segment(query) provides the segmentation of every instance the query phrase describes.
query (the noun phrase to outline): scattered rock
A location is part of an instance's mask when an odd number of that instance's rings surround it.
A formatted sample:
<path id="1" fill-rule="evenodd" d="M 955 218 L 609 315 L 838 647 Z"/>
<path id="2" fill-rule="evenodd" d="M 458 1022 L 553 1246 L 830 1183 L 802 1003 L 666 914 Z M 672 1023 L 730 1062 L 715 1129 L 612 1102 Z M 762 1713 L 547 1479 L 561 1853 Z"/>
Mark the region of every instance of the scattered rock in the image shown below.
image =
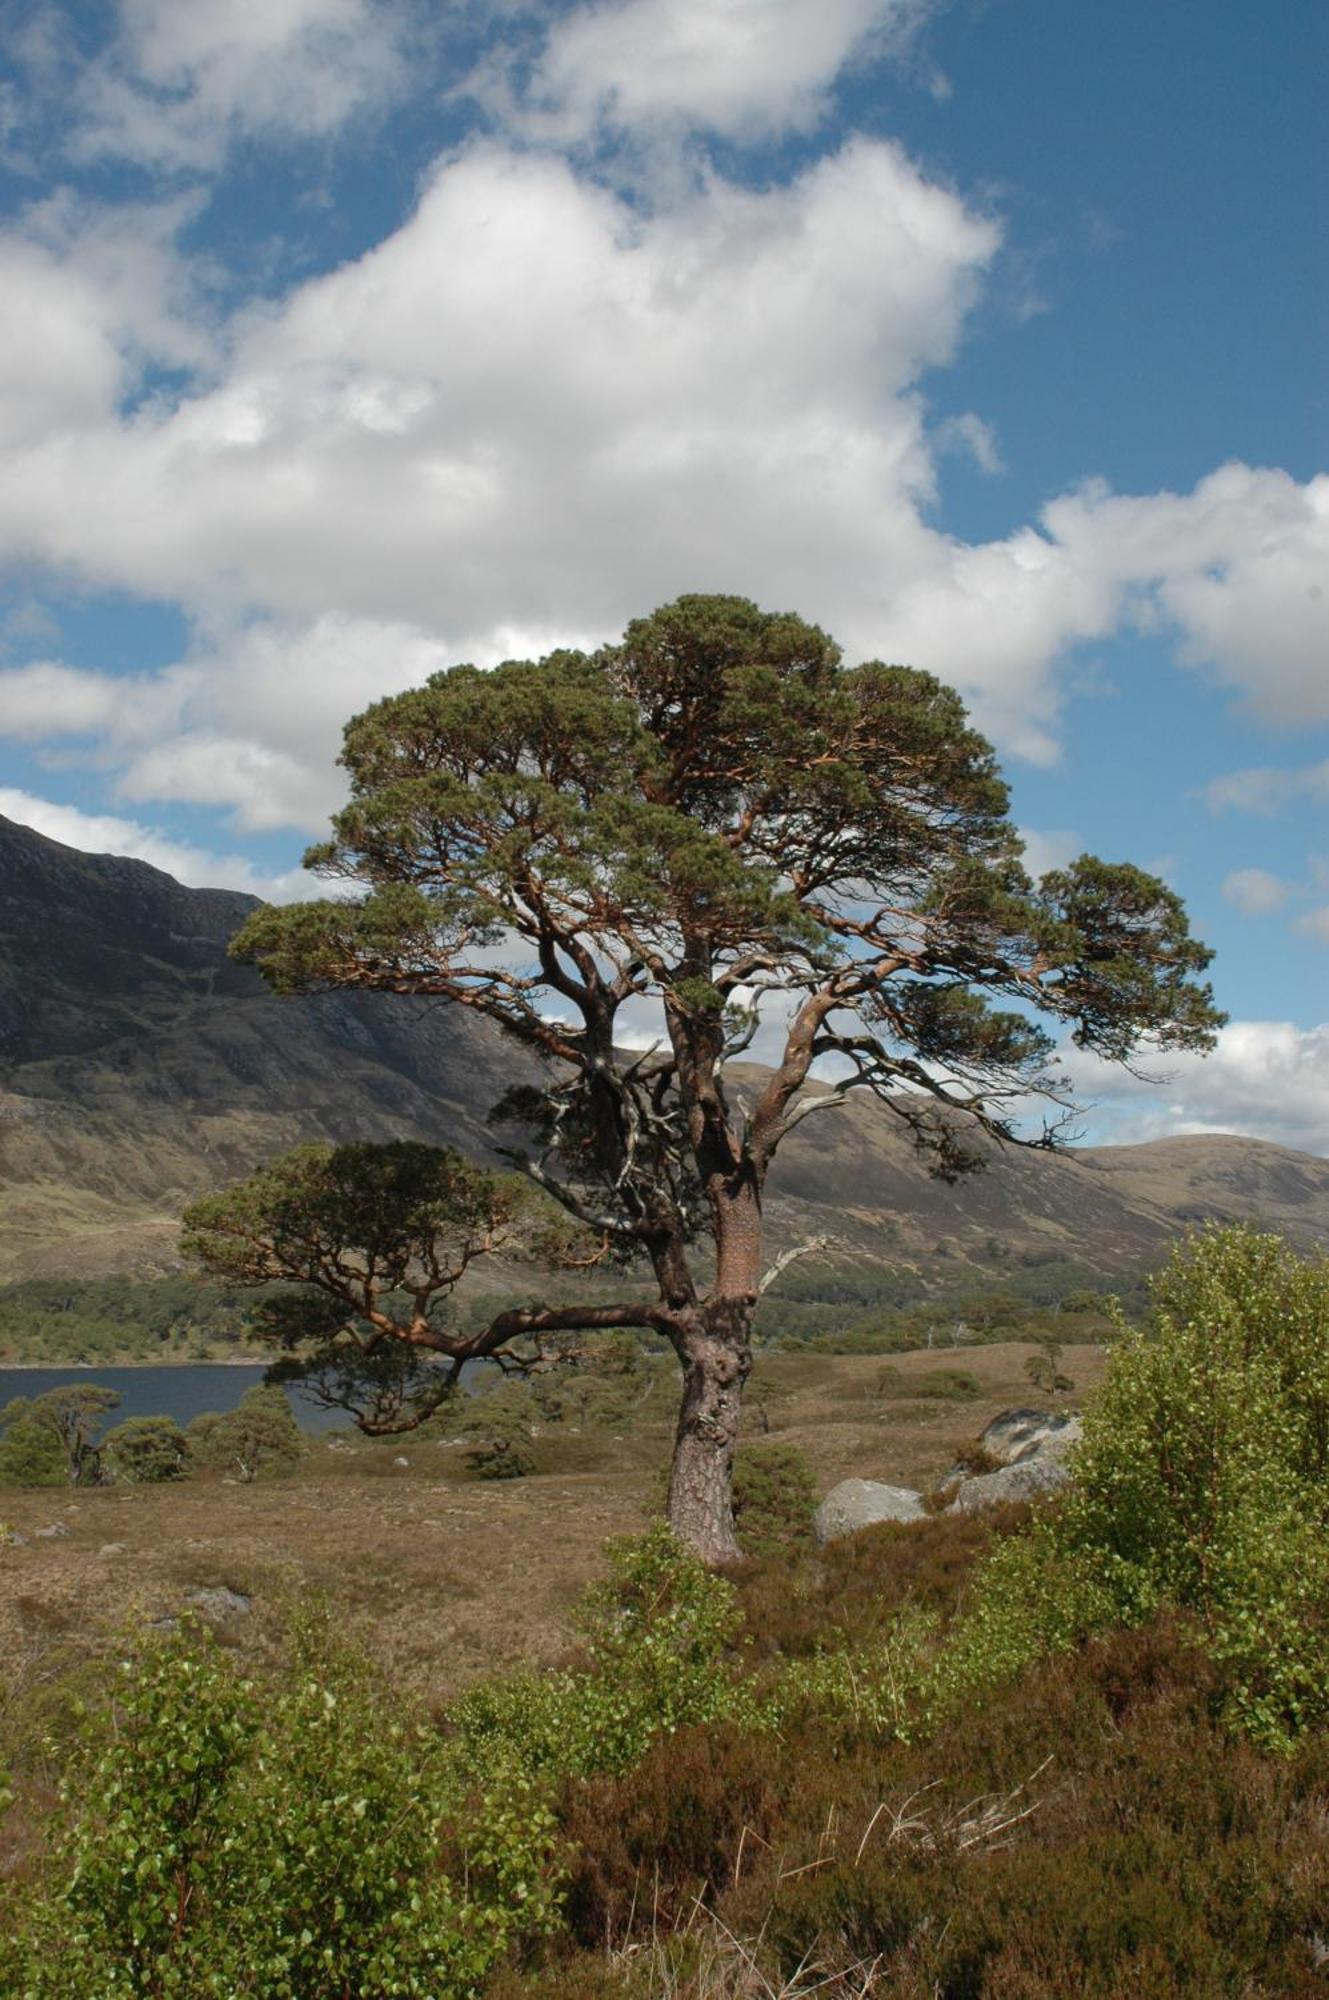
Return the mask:
<path id="1" fill-rule="evenodd" d="M 119 1542 L 109 1542 L 101 1546 L 98 1552 L 100 1557 L 108 1557 L 115 1556 L 125 1553 L 126 1545 Z"/>
<path id="2" fill-rule="evenodd" d="M 223 1622 L 229 1618 L 248 1615 L 252 1607 L 252 1598 L 224 1586 L 196 1589 L 186 1593 L 186 1601 L 205 1617 L 217 1622 Z"/>
<path id="3" fill-rule="evenodd" d="M 7 1525 L 0 1525 L 0 1544 L 12 1547 L 19 1547 L 27 1545 L 28 1538 L 19 1531 Z"/>
<path id="4" fill-rule="evenodd" d="M 1071 1474 L 1059 1455 L 1041 1452 L 995 1471 L 964 1479 L 946 1511 L 950 1513 L 969 1513 L 1002 1503 L 1031 1500 L 1059 1489 L 1069 1482 Z"/>
<path id="5" fill-rule="evenodd" d="M 409 1466 L 409 1460 L 403 1456 L 398 1456 L 393 1459 L 393 1464 L 395 1467 L 406 1468 Z"/>
<path id="6" fill-rule="evenodd" d="M 980 1435 L 979 1443 L 991 1458 L 1006 1466 L 1025 1460 L 1057 1441 L 1057 1449 L 1064 1451 L 1080 1438 L 1081 1418 L 1070 1413 L 1030 1407 L 1016 1407 L 998 1414 Z"/>
<path id="7" fill-rule="evenodd" d="M 1058 1427 L 1025 1447 L 1013 1462 L 1017 1464 L 1025 1463 L 1034 1458 L 1062 1460 L 1081 1440 L 1084 1430 L 1079 1416 L 1068 1416 Z"/>
<path id="8" fill-rule="evenodd" d="M 70 1532 L 68 1525 L 62 1522 L 56 1522 L 49 1526 L 33 1529 L 33 1538 L 56 1538 L 69 1536 Z"/>
<path id="9" fill-rule="evenodd" d="M 815 1539 L 820 1546 L 882 1520 L 907 1522 L 924 1518 L 925 1511 L 920 1494 L 913 1490 L 852 1477 L 835 1486 L 817 1509 L 813 1523 Z"/>

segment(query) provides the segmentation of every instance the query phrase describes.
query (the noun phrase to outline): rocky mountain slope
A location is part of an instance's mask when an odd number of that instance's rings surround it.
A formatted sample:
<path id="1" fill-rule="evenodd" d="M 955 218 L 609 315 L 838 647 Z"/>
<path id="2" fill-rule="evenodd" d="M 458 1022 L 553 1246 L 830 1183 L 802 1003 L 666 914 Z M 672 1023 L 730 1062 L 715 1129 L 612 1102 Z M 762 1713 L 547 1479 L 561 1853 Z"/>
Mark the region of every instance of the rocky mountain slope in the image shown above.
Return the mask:
<path id="1" fill-rule="evenodd" d="M 277 1000 L 254 973 L 229 962 L 224 946 L 253 900 L 230 892 L 189 890 L 140 861 L 81 854 L 0 818 L 0 1278 L 171 1269 L 181 1206 L 197 1192 L 241 1175 L 260 1159 L 303 1139 L 420 1136 L 479 1151 L 489 1143 L 484 1114 L 513 1077 L 521 1053 L 456 1009 L 368 994 Z M 831 1234 L 854 1265 L 910 1272 L 928 1288 L 968 1280 L 998 1283 L 1012 1266 L 1062 1259 L 1108 1277 L 1155 1263 L 1182 1224 L 1208 1216 L 1262 1221 L 1306 1244 L 1329 1244 L 1329 1162 L 1261 1142 L 1221 1135 L 1051 1155 L 1012 1149 L 956 1188 L 932 1182 L 890 1111 L 865 1100 L 805 1124 L 782 1156 L 769 1204 L 776 1243 Z"/>

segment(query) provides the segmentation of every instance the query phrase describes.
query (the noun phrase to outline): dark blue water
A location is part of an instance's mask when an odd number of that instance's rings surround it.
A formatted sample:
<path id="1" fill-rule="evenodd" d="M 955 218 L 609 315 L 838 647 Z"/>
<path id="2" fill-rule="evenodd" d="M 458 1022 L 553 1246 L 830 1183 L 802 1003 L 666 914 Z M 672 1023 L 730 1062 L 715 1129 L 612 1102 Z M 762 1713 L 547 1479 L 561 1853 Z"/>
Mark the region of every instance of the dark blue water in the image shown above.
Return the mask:
<path id="1" fill-rule="evenodd" d="M 30 1398 L 57 1387 L 94 1384 L 115 1390 L 122 1400 L 108 1420 L 108 1427 L 133 1416 L 167 1415 L 183 1427 L 202 1412 L 225 1412 L 235 1407 L 248 1389 L 263 1381 L 262 1365 L 177 1364 L 167 1366 L 0 1369 L 0 1407 L 16 1397 Z M 301 1428 L 314 1433 L 352 1424 L 346 1413 L 326 1410 L 306 1397 L 298 1387 L 287 1385 L 286 1392 Z"/>

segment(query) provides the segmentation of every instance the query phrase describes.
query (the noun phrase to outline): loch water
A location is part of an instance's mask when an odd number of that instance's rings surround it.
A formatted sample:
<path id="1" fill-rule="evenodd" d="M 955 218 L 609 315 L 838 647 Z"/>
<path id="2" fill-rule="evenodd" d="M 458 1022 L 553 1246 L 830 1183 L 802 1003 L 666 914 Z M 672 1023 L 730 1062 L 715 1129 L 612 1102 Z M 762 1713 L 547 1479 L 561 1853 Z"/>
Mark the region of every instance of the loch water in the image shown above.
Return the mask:
<path id="1" fill-rule="evenodd" d="M 159 1415 L 172 1416 L 182 1428 L 202 1412 L 226 1412 L 236 1407 L 247 1390 L 263 1381 L 263 1365 L 183 1363 L 163 1366 L 10 1368 L 0 1369 L 0 1408 L 17 1397 L 31 1398 L 58 1387 L 95 1384 L 116 1391 L 121 1401 L 107 1419 L 108 1428 L 130 1417 Z M 295 1387 L 288 1385 L 285 1389 L 300 1427 L 311 1434 L 351 1425 L 345 1413 L 326 1410 Z"/>

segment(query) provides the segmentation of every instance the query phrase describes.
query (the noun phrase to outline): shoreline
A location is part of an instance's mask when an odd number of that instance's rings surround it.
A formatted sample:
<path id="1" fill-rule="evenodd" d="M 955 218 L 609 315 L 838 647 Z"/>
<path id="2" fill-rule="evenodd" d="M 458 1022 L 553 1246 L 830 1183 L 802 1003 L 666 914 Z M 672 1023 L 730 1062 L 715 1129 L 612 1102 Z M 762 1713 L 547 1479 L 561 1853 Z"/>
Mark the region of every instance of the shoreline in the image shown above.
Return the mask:
<path id="1" fill-rule="evenodd" d="M 272 1357 L 264 1355 L 240 1355 L 221 1358 L 205 1358 L 178 1356 L 146 1359 L 141 1356 L 123 1359 L 111 1358 L 93 1362 L 69 1360 L 34 1359 L 24 1360 L 0 1359 L 0 1373 L 61 1370 L 65 1371 L 94 1372 L 100 1368 L 128 1369 L 182 1367 L 268 1367 Z"/>

